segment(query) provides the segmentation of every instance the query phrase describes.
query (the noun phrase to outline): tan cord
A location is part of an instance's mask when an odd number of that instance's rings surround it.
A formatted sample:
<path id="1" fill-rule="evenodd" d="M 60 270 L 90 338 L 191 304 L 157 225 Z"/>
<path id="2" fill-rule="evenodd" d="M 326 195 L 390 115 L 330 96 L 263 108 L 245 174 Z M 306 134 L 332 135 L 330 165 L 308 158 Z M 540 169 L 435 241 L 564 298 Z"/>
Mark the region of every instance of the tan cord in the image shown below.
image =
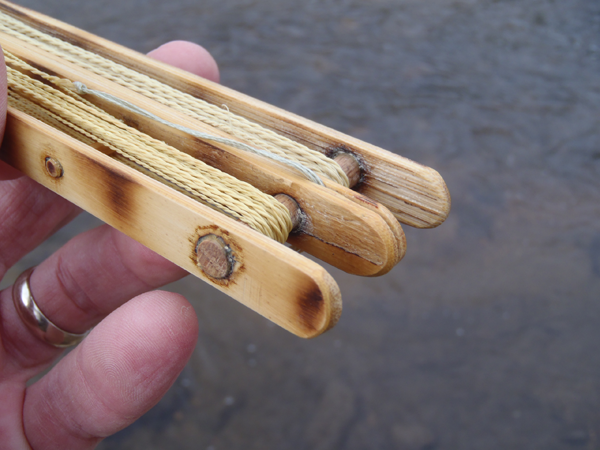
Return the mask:
<path id="1" fill-rule="evenodd" d="M 5 52 L 7 67 L 10 104 L 18 109 L 21 105 L 27 113 L 35 109 L 34 116 L 50 124 L 60 123 L 73 129 L 72 136 L 80 134 L 116 152 L 131 161 L 184 190 L 194 198 L 247 224 L 256 230 L 280 242 L 285 242 L 292 227 L 291 219 L 288 210 L 274 198 L 261 192 L 252 186 L 218 170 L 160 141 L 154 139 L 126 125 L 73 92 L 60 90 L 66 81 L 41 72 L 9 53 Z M 28 72 L 54 83 L 55 88 L 28 76 Z"/>
<path id="2" fill-rule="evenodd" d="M 344 186 L 349 187 L 348 177 L 336 162 L 320 153 L 250 121 L 162 83 L 152 78 L 88 51 L 37 30 L 5 14 L 0 13 L 0 29 L 5 32 L 90 71 L 201 121 L 218 129 L 225 130 L 232 126 L 235 128 L 235 136 L 254 146 L 296 161 L 316 172 Z"/>
<path id="3" fill-rule="evenodd" d="M 297 162 L 273 153 L 255 148 L 246 144 L 232 139 L 210 134 L 193 129 L 165 120 L 138 106 L 132 103 L 111 94 L 107 92 L 90 89 L 81 82 L 77 81 L 71 85 L 77 94 L 94 96 L 118 107 L 142 116 L 202 140 L 207 140 L 221 143 L 252 153 L 257 154 L 281 163 L 295 169 L 300 172 L 308 179 L 318 185 L 325 186 L 317 174 L 303 165 Z"/>
<path id="4" fill-rule="evenodd" d="M 25 98 L 17 96 L 14 92 L 9 91 L 8 100 L 8 105 L 35 118 L 48 125 L 84 143 L 89 146 L 97 148 L 100 145 L 95 141 L 80 133 L 55 118 L 52 114 Z"/>

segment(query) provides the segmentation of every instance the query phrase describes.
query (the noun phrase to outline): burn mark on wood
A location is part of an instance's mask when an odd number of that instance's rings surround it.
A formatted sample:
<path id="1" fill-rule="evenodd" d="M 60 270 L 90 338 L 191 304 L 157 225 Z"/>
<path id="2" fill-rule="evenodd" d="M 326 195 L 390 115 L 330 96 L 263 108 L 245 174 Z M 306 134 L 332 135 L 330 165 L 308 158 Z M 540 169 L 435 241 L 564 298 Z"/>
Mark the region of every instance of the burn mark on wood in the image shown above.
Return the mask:
<path id="1" fill-rule="evenodd" d="M 138 187 L 137 183 L 123 172 L 113 170 L 92 159 L 80 154 L 79 156 L 82 160 L 81 168 L 89 173 L 89 177 L 90 182 L 94 182 L 101 183 L 101 189 L 97 190 L 103 197 L 99 201 L 106 206 L 106 210 L 111 216 L 111 221 L 121 224 L 121 228 L 129 228 L 136 217 L 136 196 L 135 191 Z"/>
<path id="2" fill-rule="evenodd" d="M 0 4 L 0 9 L 4 12 L 11 15 L 24 21 L 30 22 L 31 18 L 26 14 L 14 8 L 8 4 L 4 3 Z"/>
<path id="3" fill-rule="evenodd" d="M 311 331 L 318 331 L 321 327 L 320 323 L 322 322 L 325 311 L 325 304 L 321 290 L 315 283 L 307 289 L 303 291 L 301 291 L 296 301 L 298 313 L 297 315 L 304 328 Z"/>
<path id="4" fill-rule="evenodd" d="M 198 269 L 198 275 L 202 274 L 207 277 L 209 282 L 222 287 L 226 287 L 237 283 L 238 275 L 245 272 L 245 267 L 243 261 L 243 249 L 231 237 L 229 231 L 214 225 L 207 225 L 209 226 L 198 227 L 188 239 L 190 246 L 189 258 Z M 221 278 L 215 277 L 205 271 L 203 267 L 197 251 L 198 243 L 207 236 L 213 236 L 221 239 L 226 244 L 227 260 L 229 267 L 229 272 L 226 276 Z"/>
<path id="5" fill-rule="evenodd" d="M 121 115 L 123 116 L 117 118 L 120 118 L 123 122 L 124 124 L 132 128 L 139 129 L 140 125 L 139 126 L 139 121 L 132 116 L 128 115 Z"/>

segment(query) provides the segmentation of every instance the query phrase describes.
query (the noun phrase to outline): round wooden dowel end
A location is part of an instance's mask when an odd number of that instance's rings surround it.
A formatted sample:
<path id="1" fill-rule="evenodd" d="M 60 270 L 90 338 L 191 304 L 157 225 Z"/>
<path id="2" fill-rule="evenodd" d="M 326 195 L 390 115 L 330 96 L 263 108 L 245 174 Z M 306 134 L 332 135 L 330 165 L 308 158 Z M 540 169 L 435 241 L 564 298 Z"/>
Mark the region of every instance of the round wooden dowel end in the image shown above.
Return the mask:
<path id="1" fill-rule="evenodd" d="M 219 279 L 227 278 L 231 273 L 233 268 L 231 251 L 223 239 L 219 236 L 213 234 L 209 234 L 200 238 L 196 246 L 197 264 L 203 271 L 207 275 L 212 278 Z"/>
<path id="2" fill-rule="evenodd" d="M 340 152 L 333 158 L 341 167 L 346 174 L 348 178 L 350 183 L 349 187 L 351 188 L 357 185 L 361 178 L 361 169 L 360 165 L 358 161 L 352 154 L 345 152 Z"/>
<path id="3" fill-rule="evenodd" d="M 288 210 L 290 214 L 292 220 L 293 226 L 292 230 L 296 230 L 300 227 L 302 220 L 302 211 L 295 199 L 285 194 L 278 194 L 273 197 L 284 205 Z"/>
<path id="4" fill-rule="evenodd" d="M 62 177 L 63 173 L 63 169 L 61 163 L 53 157 L 45 157 L 45 164 L 46 172 L 53 178 L 58 178 Z"/>

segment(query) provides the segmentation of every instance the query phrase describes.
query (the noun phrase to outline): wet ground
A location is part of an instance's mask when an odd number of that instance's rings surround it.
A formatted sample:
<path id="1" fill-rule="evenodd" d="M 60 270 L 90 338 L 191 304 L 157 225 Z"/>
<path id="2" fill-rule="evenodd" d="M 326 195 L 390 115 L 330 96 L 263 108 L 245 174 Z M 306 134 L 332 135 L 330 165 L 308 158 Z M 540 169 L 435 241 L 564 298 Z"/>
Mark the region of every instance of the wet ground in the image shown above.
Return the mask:
<path id="1" fill-rule="evenodd" d="M 409 254 L 390 274 L 376 280 L 349 276 L 331 268 L 344 296 L 344 313 L 337 327 L 315 341 L 300 340 L 191 277 L 170 287 L 186 295 L 197 309 L 201 330 L 196 352 L 175 386 L 158 405 L 134 425 L 102 443 L 100 449 L 416 449 L 600 449 L 600 3 L 596 0 L 332 0 L 295 2 L 286 0 L 198 0 L 91 2 L 19 0 L 23 4 L 143 52 L 171 39 L 188 39 L 204 44 L 218 60 L 224 84 L 436 168 L 445 178 L 453 198 L 453 211 L 445 224 L 434 230 L 406 229 Z M 90 216 L 83 216 L 12 271 L 40 260 L 76 231 L 94 224 Z"/>

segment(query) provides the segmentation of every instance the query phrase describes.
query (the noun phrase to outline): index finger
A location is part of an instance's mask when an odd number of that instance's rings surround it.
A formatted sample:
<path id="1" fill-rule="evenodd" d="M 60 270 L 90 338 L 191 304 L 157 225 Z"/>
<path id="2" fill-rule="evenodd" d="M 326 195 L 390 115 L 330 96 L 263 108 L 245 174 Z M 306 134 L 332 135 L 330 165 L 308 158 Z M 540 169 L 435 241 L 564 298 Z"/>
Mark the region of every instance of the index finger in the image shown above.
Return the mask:
<path id="1" fill-rule="evenodd" d="M 184 41 L 171 41 L 148 53 L 148 56 L 155 59 L 174 66 L 194 74 L 215 82 L 219 82 L 220 76 L 218 67 L 216 62 L 210 53 L 203 47 L 195 43 Z"/>

